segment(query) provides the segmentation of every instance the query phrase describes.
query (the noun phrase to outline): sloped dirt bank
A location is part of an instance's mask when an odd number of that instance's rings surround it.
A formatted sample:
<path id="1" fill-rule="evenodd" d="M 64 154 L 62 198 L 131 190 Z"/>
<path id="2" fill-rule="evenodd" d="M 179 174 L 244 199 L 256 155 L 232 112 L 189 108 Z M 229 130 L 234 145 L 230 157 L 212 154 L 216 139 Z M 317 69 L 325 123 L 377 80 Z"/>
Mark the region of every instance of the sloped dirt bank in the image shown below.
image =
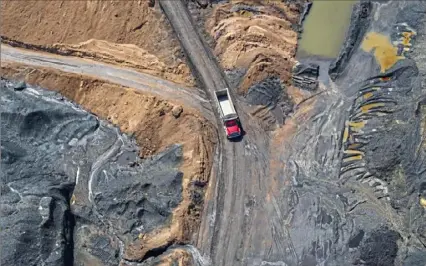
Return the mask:
<path id="1" fill-rule="evenodd" d="M 56 1 L 48 3 L 41 1 L 27 1 L 25 5 L 16 1 L 1 1 L 2 41 L 15 46 L 61 54 L 92 58 L 104 62 L 113 63 L 143 71 L 182 84 L 193 85 L 194 83 L 188 68 L 182 59 L 181 51 L 177 41 L 173 35 L 169 26 L 158 8 L 149 6 L 149 1 L 100 1 L 96 2 L 86 1 Z"/>
<path id="2" fill-rule="evenodd" d="M 192 111 L 184 107 L 160 100 L 155 97 L 141 94 L 135 91 L 88 78 L 63 73 L 48 69 L 35 69 L 30 67 L 2 64 L 2 77 L 23 79 L 30 83 L 53 89 L 95 114 L 119 126 L 122 131 L 134 136 L 141 149 L 127 147 L 121 155 L 116 156 L 116 163 L 125 165 L 128 170 L 102 167 L 92 161 L 92 167 L 99 166 L 98 170 L 89 174 L 84 162 L 72 171 L 79 180 L 70 198 L 71 208 L 77 219 L 74 237 L 74 255 L 83 262 L 115 265 L 120 260 L 141 261 L 157 254 L 151 251 L 162 246 L 166 248 L 174 243 L 185 243 L 197 229 L 204 188 L 208 181 L 215 136 L 215 132 L 209 123 Z M 148 176 L 165 169 L 176 169 L 175 178 L 168 179 L 162 173 L 142 187 L 136 169 L 144 168 Z M 148 183 L 163 179 L 168 181 L 169 190 L 164 194 L 165 198 L 155 199 L 155 185 Z M 104 145 L 112 145 L 97 158 L 102 162 L 106 160 L 106 154 L 119 152 L 114 148 L 121 138 L 113 137 L 108 131 L 106 135 L 113 139 Z M 117 177 L 130 174 L 125 182 Z M 179 187 L 182 187 L 181 200 L 177 199 Z M 125 199 L 114 203 L 114 199 L 126 195 Z M 161 219 L 156 219 L 154 213 L 160 213 Z M 86 151 L 92 153 L 93 144 Z M 166 199 L 174 196 L 177 200 Z M 117 254 L 112 257 L 104 254 Z M 137 159 L 139 154 L 143 161 Z M 135 222 L 135 214 L 139 217 Z M 91 183 L 93 187 L 89 189 Z"/>
<path id="3" fill-rule="evenodd" d="M 204 9 L 189 5 L 193 17 L 197 24 L 204 29 L 200 32 L 204 35 L 225 72 L 230 83 L 244 98 L 243 100 L 253 106 L 252 115 L 261 121 L 265 128 L 274 129 L 278 126 L 283 124 L 286 118 L 296 104 L 302 99 L 308 97 L 309 93 L 303 92 L 291 85 L 292 70 L 296 63 L 295 57 L 297 45 L 298 34 L 297 30 L 303 8 L 304 1 L 248 1 L 235 0 L 215 3 Z"/>
<path id="4" fill-rule="evenodd" d="M 239 69 L 244 69 L 246 72 L 239 87 L 239 92 L 246 93 L 249 87 L 270 77 L 278 77 L 284 82 L 288 84 L 291 76 L 291 70 L 295 62 L 294 58 L 297 44 L 297 32 L 293 30 L 292 26 L 298 22 L 300 10 L 298 6 L 294 4 L 287 4 L 276 1 L 231 1 L 230 3 L 218 4 L 214 6 L 210 18 L 207 19 L 205 24 L 206 30 L 210 35 L 214 41 L 214 52 L 218 57 L 223 68 L 228 70 Z"/>

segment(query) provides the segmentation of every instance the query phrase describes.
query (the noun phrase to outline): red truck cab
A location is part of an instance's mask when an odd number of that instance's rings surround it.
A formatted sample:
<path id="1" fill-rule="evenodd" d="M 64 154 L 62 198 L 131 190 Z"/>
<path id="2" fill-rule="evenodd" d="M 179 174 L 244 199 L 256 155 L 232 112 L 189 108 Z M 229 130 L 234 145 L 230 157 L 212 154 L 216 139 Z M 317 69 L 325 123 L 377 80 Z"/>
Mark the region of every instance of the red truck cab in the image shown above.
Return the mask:
<path id="1" fill-rule="evenodd" d="M 241 129 L 240 124 L 238 119 L 232 119 L 224 122 L 225 127 L 227 136 L 227 138 L 235 138 L 241 136 Z"/>

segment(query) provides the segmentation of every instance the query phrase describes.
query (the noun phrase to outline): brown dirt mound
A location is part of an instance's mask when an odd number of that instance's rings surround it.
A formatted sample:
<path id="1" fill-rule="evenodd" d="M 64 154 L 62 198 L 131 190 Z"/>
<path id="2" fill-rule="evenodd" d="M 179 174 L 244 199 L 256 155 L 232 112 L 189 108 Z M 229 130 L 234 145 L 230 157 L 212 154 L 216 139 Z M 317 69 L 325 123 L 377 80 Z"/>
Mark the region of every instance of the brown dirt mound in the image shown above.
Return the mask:
<path id="1" fill-rule="evenodd" d="M 297 33 L 292 29 L 292 25 L 298 22 L 299 16 L 299 7 L 292 4 L 287 4 L 277 1 L 234 0 L 224 4 L 218 4 L 214 9 L 212 15 L 206 22 L 206 29 L 210 34 L 216 43 L 214 49 L 215 53 L 220 59 L 222 67 L 226 69 L 241 68 L 248 69 L 240 85 L 239 91 L 244 94 L 250 86 L 271 76 L 278 76 L 284 82 L 289 82 L 291 77 L 291 71 L 295 62 L 294 58 L 297 45 Z"/>
<path id="2" fill-rule="evenodd" d="M 187 250 L 179 249 L 174 249 L 164 255 L 161 255 L 159 261 L 154 265 L 159 266 L 190 266 L 194 265 L 193 262 L 191 254 L 186 251 Z M 133 263 L 121 262 L 120 266 L 129 266 L 136 265 Z"/>
<path id="3" fill-rule="evenodd" d="M 110 63 L 115 63 L 134 68 L 179 83 L 191 86 L 195 84 L 189 69 L 180 57 L 182 53 L 179 44 L 166 20 L 159 9 L 149 7 L 149 1 L 24 1 L 1 1 L 1 12 L 2 36 L 11 40 L 44 47 L 54 47 L 69 51 L 70 55 L 90 57 Z"/>
<path id="4" fill-rule="evenodd" d="M 30 84 L 54 90 L 77 103 L 90 112 L 119 126 L 122 131 L 135 136 L 136 140 L 140 147 L 140 156 L 143 157 L 154 154 L 175 143 L 183 144 L 184 162 L 180 170 L 184 173 L 183 184 L 183 201 L 174 211 L 172 221 L 169 227 L 159 229 L 145 235 L 140 235 L 137 241 L 126 246 L 125 255 L 128 259 L 140 259 L 151 249 L 175 242 L 187 242 L 198 228 L 201 206 L 193 201 L 191 195 L 196 190 L 189 184 L 194 181 L 208 182 L 212 163 L 213 151 L 217 137 L 213 126 L 196 112 L 176 104 L 159 99 L 157 97 L 144 94 L 132 89 L 123 87 L 87 77 L 66 73 L 51 69 L 11 64 L 3 62 L 1 68 L 1 76 L 10 79 L 24 80 Z"/>

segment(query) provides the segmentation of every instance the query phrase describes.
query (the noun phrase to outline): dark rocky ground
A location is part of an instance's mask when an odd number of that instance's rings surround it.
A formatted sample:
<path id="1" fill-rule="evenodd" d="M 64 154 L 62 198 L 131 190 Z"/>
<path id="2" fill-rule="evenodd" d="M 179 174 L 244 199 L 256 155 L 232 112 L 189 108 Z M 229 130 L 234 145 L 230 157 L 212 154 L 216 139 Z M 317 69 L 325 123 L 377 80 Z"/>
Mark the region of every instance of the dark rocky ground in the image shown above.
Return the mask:
<path id="1" fill-rule="evenodd" d="M 426 265 L 426 211 L 419 201 L 424 195 L 426 178 L 425 169 L 424 123 L 425 73 L 424 53 L 426 48 L 426 4 L 421 1 L 374 1 L 358 3 L 355 7 L 348 38 L 339 58 L 331 63 L 330 76 L 334 82 L 328 83 L 325 93 L 317 96 L 313 115 L 298 131 L 283 160 L 291 163 L 285 174 L 291 177 L 294 185 L 290 188 L 283 188 L 281 193 L 285 208 L 281 210 L 289 222 L 288 235 L 282 242 L 289 251 L 285 262 L 289 265 L 418 265 Z M 368 35 L 378 39 L 375 43 L 376 48 L 370 51 L 362 48 L 364 37 Z M 395 50 L 399 46 L 397 56 L 406 56 L 394 64 Z M 403 41 L 403 34 L 413 36 Z M 383 64 L 390 67 L 383 70 Z"/>
<path id="2" fill-rule="evenodd" d="M 247 93 L 245 96 L 245 101 L 252 105 L 263 106 L 267 107 L 270 111 L 275 120 L 279 125 L 283 125 L 287 116 L 293 111 L 294 104 L 292 100 L 289 96 L 286 91 L 286 87 L 281 80 L 277 77 L 271 77 L 267 78 L 260 82 L 255 84 L 249 88 Z"/>
<path id="3" fill-rule="evenodd" d="M 182 159 L 182 151 L 180 145 L 173 146 L 162 153 L 142 161 L 137 158 L 138 148 L 133 139 L 123 134 L 116 128 L 100 120 L 54 93 L 35 88 L 25 88 L 25 84 L 17 84 L 2 79 L 0 83 L 1 137 L 1 213 L 0 217 L 1 265 L 117 265 L 122 259 L 123 247 L 143 234 L 168 223 L 172 209 L 178 205 L 182 196 L 181 173 L 178 168 Z"/>

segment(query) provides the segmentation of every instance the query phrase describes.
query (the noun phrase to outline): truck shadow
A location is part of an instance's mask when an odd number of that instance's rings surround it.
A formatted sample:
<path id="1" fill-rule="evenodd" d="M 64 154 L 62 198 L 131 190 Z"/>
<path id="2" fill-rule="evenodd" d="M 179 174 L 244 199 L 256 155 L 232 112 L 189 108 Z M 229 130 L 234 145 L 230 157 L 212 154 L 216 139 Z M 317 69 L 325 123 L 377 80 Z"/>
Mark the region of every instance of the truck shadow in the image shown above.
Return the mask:
<path id="1" fill-rule="evenodd" d="M 235 138 L 229 139 L 227 139 L 231 142 L 241 142 L 246 134 L 246 130 L 245 132 L 242 128 L 242 132 L 241 136 Z"/>

